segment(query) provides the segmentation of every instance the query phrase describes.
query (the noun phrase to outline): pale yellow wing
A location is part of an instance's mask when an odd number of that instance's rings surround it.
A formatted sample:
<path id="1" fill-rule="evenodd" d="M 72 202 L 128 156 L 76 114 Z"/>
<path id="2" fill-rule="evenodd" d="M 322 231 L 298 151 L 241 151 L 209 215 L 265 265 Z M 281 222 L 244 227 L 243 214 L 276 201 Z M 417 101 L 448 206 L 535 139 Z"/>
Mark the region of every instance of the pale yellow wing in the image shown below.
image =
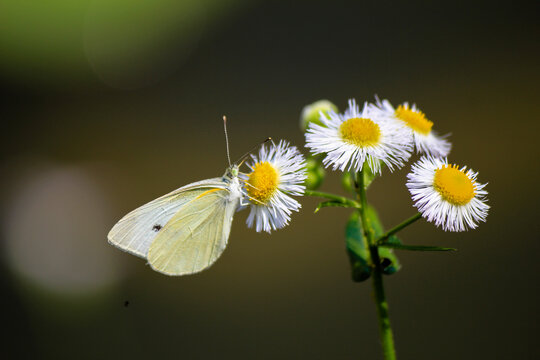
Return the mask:
<path id="1" fill-rule="evenodd" d="M 231 199 L 229 191 L 225 189 L 211 189 L 203 193 L 182 207 L 169 221 L 157 235 L 150 246 L 148 253 L 148 260 L 152 268 L 157 271 L 169 275 L 181 275 L 190 274 L 202 271 L 214 263 L 224 250 L 227 244 L 234 213 L 239 204 L 239 198 Z"/>

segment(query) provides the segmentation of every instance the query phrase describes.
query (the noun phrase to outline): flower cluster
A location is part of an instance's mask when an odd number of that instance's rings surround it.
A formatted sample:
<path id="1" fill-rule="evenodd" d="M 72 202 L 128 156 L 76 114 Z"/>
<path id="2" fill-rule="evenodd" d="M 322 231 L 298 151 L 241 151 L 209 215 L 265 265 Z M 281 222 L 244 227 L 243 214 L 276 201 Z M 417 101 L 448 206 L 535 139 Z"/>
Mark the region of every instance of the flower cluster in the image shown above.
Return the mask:
<path id="1" fill-rule="evenodd" d="M 412 171 L 408 176 L 407 186 L 414 202 L 423 217 L 448 231 L 461 231 L 477 227 L 478 222 L 485 221 L 489 207 L 486 203 L 485 185 L 476 182 L 477 173 L 449 164 L 446 158 L 452 147 L 446 136 L 439 136 L 433 129 L 434 123 L 414 104 L 404 103 L 394 108 L 388 100 L 377 99 L 375 103 L 366 103 L 360 108 L 354 99 L 349 100 L 347 109 L 342 113 L 337 112 L 337 107 L 328 101 L 321 101 L 304 108 L 300 126 L 305 130 L 306 144 L 315 158 L 308 159 L 312 162 L 321 155 L 324 167 L 345 172 L 359 172 L 365 169 L 371 174 L 380 175 L 384 166 L 391 171 L 402 168 L 410 158 L 414 150 L 424 155 L 412 167 Z M 246 193 L 252 206 L 247 221 L 248 226 L 269 232 L 288 225 L 292 211 L 298 211 L 301 205 L 290 195 L 302 195 L 305 189 L 303 185 L 306 178 L 306 162 L 296 148 L 281 141 L 277 146 L 273 144 L 268 148 L 264 145 L 257 156 L 252 156 L 251 172 L 244 176 Z M 316 110 L 320 116 L 314 116 Z"/>
<path id="2" fill-rule="evenodd" d="M 336 170 L 360 172 L 365 166 L 374 174 L 381 174 L 381 164 L 385 164 L 390 171 L 403 167 L 410 157 L 414 148 L 419 153 L 426 154 L 412 168 L 407 185 L 417 208 L 427 220 L 448 231 L 460 231 L 476 227 L 479 221 L 485 221 L 489 206 L 485 204 L 487 192 L 483 190 L 484 186 L 476 183 L 476 173 L 454 165 L 448 165 L 446 158 L 452 146 L 445 136 L 438 136 L 433 130 L 434 123 L 414 104 L 403 103 L 395 109 L 388 100 L 378 100 L 373 104 L 365 103 L 361 111 L 354 100 L 350 100 L 346 111 L 340 114 L 329 108 L 325 113 L 321 112 L 319 121 L 309 123 L 306 132 L 306 145 L 314 155 L 324 154 L 323 164 Z"/>

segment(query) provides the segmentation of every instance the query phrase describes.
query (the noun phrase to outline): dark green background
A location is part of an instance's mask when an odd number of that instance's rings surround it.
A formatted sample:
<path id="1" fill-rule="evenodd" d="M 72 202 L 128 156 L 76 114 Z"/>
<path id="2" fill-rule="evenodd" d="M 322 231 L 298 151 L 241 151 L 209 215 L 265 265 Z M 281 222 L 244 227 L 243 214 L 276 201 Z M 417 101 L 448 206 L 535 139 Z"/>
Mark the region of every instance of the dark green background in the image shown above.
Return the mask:
<path id="1" fill-rule="evenodd" d="M 315 199 L 300 199 L 303 207 L 288 227 L 269 236 L 245 227 L 246 211 L 236 215 L 227 251 L 211 269 L 197 275 L 172 279 L 152 271 L 143 262 L 106 244 L 106 233 L 122 215 L 138 206 L 186 183 L 223 174 L 226 164 L 221 115 L 228 114 L 232 155 L 234 159 L 268 136 L 291 141 L 307 153 L 297 122 L 303 105 L 327 97 L 344 110 L 348 98 L 372 102 L 374 93 L 395 103 L 415 101 L 441 133 L 452 133 L 451 161 L 479 170 L 479 182 L 487 182 L 491 209 L 486 224 L 466 233 L 446 233 L 422 220 L 401 233 L 405 243 L 457 247 L 458 253 L 399 253 L 403 270 L 385 279 L 398 355 L 402 359 L 538 359 L 539 250 L 538 221 L 538 81 L 538 5 L 533 2 L 439 2 L 419 1 L 303 2 L 237 1 L 230 3 L 208 0 L 202 2 L 142 1 L 54 1 L 48 6 L 9 0 L 0 6 L 1 153 L 2 189 L 2 326 L 9 331 L 1 350 L 11 358 L 137 358 L 378 359 L 381 355 L 370 282 L 351 283 L 347 256 L 344 250 L 344 225 L 349 213 L 346 209 L 327 208 L 314 215 Z M 404 183 L 409 167 L 376 180 L 368 195 L 388 227 L 415 213 Z M 321 189 L 340 193 L 338 174 L 331 173 Z"/>

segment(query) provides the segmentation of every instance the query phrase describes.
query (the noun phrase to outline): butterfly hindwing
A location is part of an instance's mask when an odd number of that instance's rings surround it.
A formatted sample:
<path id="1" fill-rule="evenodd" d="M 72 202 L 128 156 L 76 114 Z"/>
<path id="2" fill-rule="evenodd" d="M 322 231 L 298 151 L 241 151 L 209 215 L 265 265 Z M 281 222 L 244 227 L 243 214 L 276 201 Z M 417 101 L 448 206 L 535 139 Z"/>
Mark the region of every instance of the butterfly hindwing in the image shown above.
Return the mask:
<path id="1" fill-rule="evenodd" d="M 214 263 L 224 250 L 227 244 L 234 212 L 238 206 L 239 200 L 230 201 L 228 190 L 215 188 L 207 191 L 199 195 L 181 208 L 168 222 L 155 238 L 150 247 L 148 254 L 148 260 L 153 269 L 168 275 L 180 275 L 196 273 L 205 269 Z"/>

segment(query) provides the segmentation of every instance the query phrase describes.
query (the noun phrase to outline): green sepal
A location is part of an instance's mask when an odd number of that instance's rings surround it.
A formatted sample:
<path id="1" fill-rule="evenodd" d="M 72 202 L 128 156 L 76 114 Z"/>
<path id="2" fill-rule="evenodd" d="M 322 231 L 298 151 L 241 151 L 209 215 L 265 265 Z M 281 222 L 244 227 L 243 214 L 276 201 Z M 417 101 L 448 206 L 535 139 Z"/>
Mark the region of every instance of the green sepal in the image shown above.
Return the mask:
<path id="1" fill-rule="evenodd" d="M 391 248 L 387 247 L 379 247 L 379 256 L 381 260 L 382 269 L 384 274 L 390 275 L 398 271 L 401 267 L 399 260 Z M 374 231 L 371 235 L 375 239 L 381 237 L 384 233 L 384 229 L 375 209 L 370 205 L 368 205 L 365 210 L 366 219 L 368 222 L 369 227 Z M 400 240 L 394 235 L 387 240 L 394 243 L 401 244 Z"/>
<path id="2" fill-rule="evenodd" d="M 357 173 L 345 171 L 342 176 L 342 180 L 341 180 L 343 188 L 347 191 L 352 192 L 356 192 L 357 180 Z M 372 182 L 373 182 L 377 175 L 373 173 L 367 162 L 363 164 L 365 171 L 362 171 L 364 188 L 366 191 Z"/>
<path id="3" fill-rule="evenodd" d="M 346 249 L 350 259 L 352 279 L 356 282 L 362 282 L 369 278 L 372 270 L 370 253 L 367 240 L 364 235 L 363 229 L 361 223 L 358 212 L 354 211 L 347 222 L 345 234 L 346 238 Z"/>
<path id="4" fill-rule="evenodd" d="M 434 246 L 412 245 L 397 244 L 395 243 L 386 242 L 378 245 L 379 249 L 379 253 L 384 248 L 400 250 L 417 251 L 457 251 L 457 249 L 453 248 L 440 247 Z"/>
<path id="5" fill-rule="evenodd" d="M 366 191 L 376 177 L 377 175 L 373 173 L 370 167 L 366 161 L 364 164 L 364 171 L 362 171 L 363 177 L 364 188 Z M 379 160 L 375 160 L 373 161 L 377 161 Z"/>
<path id="6" fill-rule="evenodd" d="M 314 213 L 317 213 L 321 208 L 328 207 L 342 207 L 349 208 L 351 207 L 347 204 L 337 201 L 325 201 L 320 203 L 319 203 L 315 210 L 314 209 Z"/>

